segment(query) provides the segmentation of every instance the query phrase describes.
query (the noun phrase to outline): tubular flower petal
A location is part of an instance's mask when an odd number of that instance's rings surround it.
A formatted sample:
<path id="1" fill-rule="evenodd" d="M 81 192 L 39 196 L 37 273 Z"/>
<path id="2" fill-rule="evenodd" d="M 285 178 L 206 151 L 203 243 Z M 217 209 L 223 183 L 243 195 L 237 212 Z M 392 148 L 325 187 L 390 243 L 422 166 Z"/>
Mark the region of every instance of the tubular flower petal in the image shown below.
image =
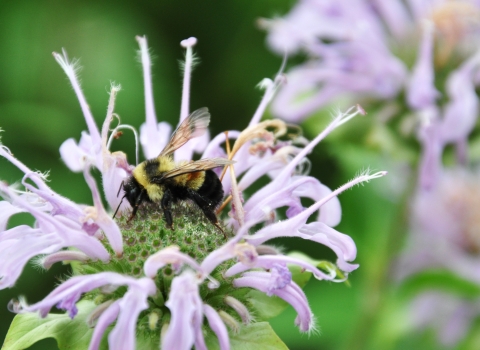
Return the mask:
<path id="1" fill-rule="evenodd" d="M 301 289 L 293 282 L 279 286 L 274 283 L 272 285 L 272 278 L 271 273 L 265 272 L 247 272 L 242 277 L 235 279 L 234 284 L 238 287 L 249 287 L 257 289 L 269 295 L 275 295 L 283 299 L 291 305 L 297 312 L 298 316 L 295 322 L 296 324 L 302 332 L 307 332 L 311 330 L 315 327 L 312 314 L 305 295 Z"/>
<path id="2" fill-rule="evenodd" d="M 209 305 L 204 304 L 204 311 L 210 327 L 214 332 L 219 340 L 220 348 L 222 350 L 226 350 L 230 349 L 229 339 L 228 334 L 227 328 L 218 314 L 213 308 Z"/>
<path id="3" fill-rule="evenodd" d="M 202 303 L 199 295 L 197 278 L 192 273 L 185 273 L 175 278 L 172 284 L 172 289 L 169 299 L 165 305 L 171 310 L 172 317 L 166 333 L 162 340 L 162 348 L 169 349 L 177 348 L 182 349 L 188 349 L 192 347 L 195 342 L 195 337 L 196 333 L 195 326 L 195 318 L 198 318 L 198 309 L 202 315 Z"/>
<path id="4" fill-rule="evenodd" d="M 8 219 L 12 216 L 23 211 L 22 209 L 14 206 L 8 202 L 6 201 L 0 201 L 0 232 L 2 232 L 6 230 Z"/>

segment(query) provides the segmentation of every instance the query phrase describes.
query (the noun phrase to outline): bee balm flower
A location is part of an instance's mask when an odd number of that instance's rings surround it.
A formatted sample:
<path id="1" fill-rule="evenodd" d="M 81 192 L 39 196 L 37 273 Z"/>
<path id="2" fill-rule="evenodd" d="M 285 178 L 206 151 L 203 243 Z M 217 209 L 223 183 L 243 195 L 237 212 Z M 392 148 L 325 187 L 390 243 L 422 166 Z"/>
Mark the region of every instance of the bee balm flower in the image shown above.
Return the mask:
<path id="1" fill-rule="evenodd" d="M 100 131 L 95 124 L 77 80 L 75 63 L 64 53 L 53 55 L 68 76 L 84 113 L 88 131 L 83 133 L 79 142 L 69 139 L 60 148 L 61 157 L 72 171 L 82 171 L 92 193 L 93 206 L 79 205 L 53 191 L 46 185 L 44 176 L 31 170 L 12 155 L 4 145 L 0 146 L 0 154 L 23 172 L 22 190 L 1 183 L 0 190 L 4 200 L 0 202 L 0 288 L 7 288 L 14 284 L 28 260 L 40 255 L 39 263 L 46 268 L 57 262 L 70 262 L 73 273 L 41 301 L 30 305 L 22 298 L 9 303 L 10 310 L 18 313 L 4 344 L 15 342 L 20 347 L 27 347 L 44 337 L 54 336 L 59 343 L 73 344 L 81 348 L 98 349 L 107 330 L 113 325 L 107 337 L 111 349 L 159 348 L 170 349 L 204 349 L 216 343 L 223 349 L 235 348 L 249 332 L 260 331 L 262 335 L 254 340 L 260 348 L 272 341 L 281 342 L 265 321 L 260 303 L 254 303 L 260 294 L 267 294 L 268 302 L 277 303 L 282 299 L 293 306 L 298 315 L 294 322 L 303 333 L 315 330 L 315 323 L 305 295 L 296 281 L 297 273 L 313 275 L 316 279 L 341 282 L 359 265 L 353 263 L 357 248 L 350 237 L 331 228 L 340 220 L 340 206 L 336 196 L 349 187 L 382 176 L 387 173 L 363 174 L 333 192 L 303 171 L 307 154 L 329 133 L 363 111 L 357 107 L 337 115 L 326 129 L 311 142 L 279 141 L 279 137 L 285 135 L 287 127 L 282 121 L 259 121 L 282 77 L 265 81 L 266 93 L 248 128 L 219 135 L 209 141 L 208 134 L 185 144 L 175 155 L 189 162 L 194 151 L 204 151 L 203 157 L 225 157 L 233 165 L 223 174 L 219 173 L 225 193 L 230 194 L 220 210 L 231 202 L 230 217 L 219 212 L 220 224 L 228 239 L 207 219 L 199 206 L 187 201 L 179 201 L 170 209 L 175 223 L 175 232 L 164 221 L 160 203 L 140 204 L 135 218 L 130 219 L 131 206 L 120 202 L 117 193 L 121 183 L 132 174 L 134 166 L 129 164 L 124 153 L 109 151 L 114 136 L 120 128 L 134 129 L 126 124 L 109 131 L 119 86 L 112 86 L 105 120 Z M 145 81 L 146 122 L 140 129 L 140 141 L 146 158 L 156 157 L 162 148 L 161 142 L 169 139 L 170 126 L 157 122 L 153 105 L 149 58 L 146 39 L 138 36 Z M 298 256 L 287 256 L 266 241 L 280 236 L 301 238 L 330 247 L 337 256 L 337 264 L 326 262 L 312 263 Z M 191 38 L 181 42 L 187 51 L 180 120 L 190 114 L 188 101 L 192 51 L 197 39 Z M 17 338 L 18 334 L 32 331 L 21 321 L 30 320 L 40 327 L 53 319 L 74 326 L 56 334 L 53 328 L 29 337 Z M 18 212 L 29 212 L 37 221 L 33 227 L 22 225 L 8 229 L 7 220 Z M 96 182 L 90 173 L 91 166 L 101 171 L 103 188 L 109 207 L 104 209 Z M 250 185 L 266 174 L 271 181 L 256 193 L 250 194 Z M 275 210 L 286 206 L 288 218 L 282 221 L 275 219 Z M 300 202 L 301 197 L 311 197 L 315 203 L 305 209 Z M 53 307 L 68 311 L 65 315 L 48 314 Z M 227 152 L 220 146 L 228 139 L 235 140 L 232 149 L 226 141 Z M 298 265 L 302 271 L 294 273 L 287 267 Z M 119 206 L 118 215 L 112 219 L 110 212 Z M 314 221 L 306 222 L 314 214 Z M 81 332 L 80 341 L 75 332 Z"/>

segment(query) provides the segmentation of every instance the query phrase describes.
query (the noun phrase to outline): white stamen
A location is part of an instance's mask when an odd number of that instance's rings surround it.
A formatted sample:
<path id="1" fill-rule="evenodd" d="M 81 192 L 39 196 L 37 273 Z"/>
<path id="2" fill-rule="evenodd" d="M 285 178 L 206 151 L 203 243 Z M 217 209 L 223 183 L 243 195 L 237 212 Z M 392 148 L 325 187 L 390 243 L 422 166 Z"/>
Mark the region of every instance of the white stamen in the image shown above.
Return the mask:
<path id="1" fill-rule="evenodd" d="M 244 224 L 245 215 L 238 186 L 233 166 L 230 166 L 231 183 L 232 205 L 234 206 L 235 210 L 235 218 L 238 222 L 240 226 L 243 226 Z"/>
<path id="2" fill-rule="evenodd" d="M 220 287 L 221 283 L 209 275 L 206 275 L 205 278 L 209 280 L 208 284 L 208 288 L 211 289 L 216 289 Z"/>
<path id="3" fill-rule="evenodd" d="M 10 300 L 7 306 L 7 308 L 10 312 L 15 313 L 21 313 L 28 305 L 24 296 L 19 296 L 18 300 L 14 299 Z"/>
<path id="4" fill-rule="evenodd" d="M 269 88 L 273 86 L 273 82 L 272 80 L 268 78 L 263 78 L 257 85 L 257 87 L 263 90 L 267 90 Z"/>
<path id="5" fill-rule="evenodd" d="M 369 181 L 373 179 L 379 178 L 387 175 L 388 171 L 381 171 L 370 175 L 366 173 L 357 177 L 343 185 L 333 191 L 327 196 L 312 205 L 300 214 L 297 216 L 300 217 L 309 216 L 315 212 L 323 205 L 330 200 L 346 190 L 358 184 Z"/>
<path id="6" fill-rule="evenodd" d="M 28 173 L 32 173 L 32 170 L 31 170 L 22 163 L 15 158 L 10 150 L 5 146 L 1 145 L 0 148 L 0 156 L 2 156 L 7 159 L 10 163 L 14 164 L 15 166 L 26 174 Z"/>
<path id="7" fill-rule="evenodd" d="M 66 49 L 62 49 L 63 56 L 53 51 L 53 55 L 55 59 L 60 65 L 66 74 L 69 79 L 71 84 L 78 99 L 87 124 L 88 129 L 90 134 L 94 141 L 100 142 L 100 135 L 95 122 L 92 114 L 81 89 L 77 74 L 80 69 L 78 62 L 80 61 L 74 59 L 69 62 L 67 54 L 65 50 Z"/>
<path id="8" fill-rule="evenodd" d="M 284 76 L 282 75 L 280 70 L 280 72 L 275 78 L 273 82 L 270 79 L 266 78 L 261 81 L 258 86 L 266 89 L 265 93 L 250 122 L 249 125 L 250 126 L 257 124 L 261 119 L 262 115 L 264 114 L 265 110 L 269 103 L 272 99 L 276 92 L 279 87 L 285 80 Z M 282 66 L 283 68 L 283 63 Z"/>
<path id="9" fill-rule="evenodd" d="M 189 112 L 189 103 L 190 85 L 192 69 L 193 64 L 194 60 L 193 55 L 193 46 L 197 43 L 197 39 L 193 37 L 181 41 L 181 46 L 186 48 L 186 53 L 184 67 L 184 73 L 182 93 L 181 107 L 180 116 L 180 121 L 182 121 L 188 116 Z"/>
<path id="10" fill-rule="evenodd" d="M 181 43 L 180 43 L 182 47 L 186 48 L 195 46 L 197 42 L 197 39 L 195 37 L 191 37 L 187 39 L 181 41 Z"/>
<path id="11" fill-rule="evenodd" d="M 114 111 L 115 105 L 115 98 L 117 97 L 117 93 L 120 91 L 121 87 L 120 85 L 115 85 L 113 82 L 110 87 L 110 97 L 108 101 L 107 114 L 107 118 L 106 116 L 105 121 L 102 126 L 102 141 L 103 139 L 102 145 L 106 148 L 105 151 L 108 150 L 108 141 L 107 143 L 108 136 L 107 138 L 109 128 L 114 116 L 113 109 Z"/>
<path id="12" fill-rule="evenodd" d="M 127 124 L 122 124 L 115 127 L 112 131 L 108 140 L 107 147 L 108 150 L 110 150 L 111 145 L 116 134 L 118 130 L 125 129 L 131 130 L 134 134 L 135 142 L 136 165 L 138 165 L 139 155 L 139 137 L 137 132 L 135 128 L 134 127 Z"/>
<path id="13" fill-rule="evenodd" d="M 147 40 L 145 36 L 141 37 L 136 35 L 136 39 L 139 44 L 140 48 L 140 54 L 143 71 L 145 98 L 146 124 L 149 130 L 156 130 L 157 126 L 157 121 L 153 99 L 153 91 L 151 77 L 151 58 L 149 54 L 148 49 Z"/>
<path id="14" fill-rule="evenodd" d="M 101 134 L 102 140 L 102 147 L 104 153 L 108 152 L 108 133 L 110 124 L 113 119 L 114 115 L 114 108 L 116 96 L 119 91 L 120 91 L 121 87 L 120 85 L 116 85 L 113 83 L 111 83 L 110 96 L 108 105 L 107 110 L 107 115 L 104 122 L 102 126 Z"/>
<path id="15" fill-rule="evenodd" d="M 358 105 L 357 106 L 351 107 L 344 113 L 340 112 L 330 124 L 313 140 L 295 156 L 291 162 L 287 165 L 277 177 L 277 179 L 283 177 L 289 176 L 294 171 L 297 166 L 306 155 L 311 152 L 312 149 L 332 131 L 341 125 L 345 123 L 355 117 L 356 115 L 365 113 L 363 109 Z M 356 109 L 354 112 L 350 112 L 355 108 Z"/>

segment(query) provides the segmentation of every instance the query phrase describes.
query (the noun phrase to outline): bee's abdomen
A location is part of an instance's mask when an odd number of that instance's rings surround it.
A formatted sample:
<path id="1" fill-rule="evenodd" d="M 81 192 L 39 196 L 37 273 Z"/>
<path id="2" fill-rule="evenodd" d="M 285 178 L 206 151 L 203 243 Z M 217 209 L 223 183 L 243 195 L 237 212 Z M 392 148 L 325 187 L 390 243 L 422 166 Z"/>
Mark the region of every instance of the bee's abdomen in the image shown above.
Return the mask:
<path id="1" fill-rule="evenodd" d="M 211 170 L 205 170 L 205 176 L 204 181 L 200 188 L 197 190 L 198 194 L 199 194 L 205 198 L 209 199 L 214 207 L 218 206 L 222 199 L 224 194 L 223 187 L 217 175 Z"/>

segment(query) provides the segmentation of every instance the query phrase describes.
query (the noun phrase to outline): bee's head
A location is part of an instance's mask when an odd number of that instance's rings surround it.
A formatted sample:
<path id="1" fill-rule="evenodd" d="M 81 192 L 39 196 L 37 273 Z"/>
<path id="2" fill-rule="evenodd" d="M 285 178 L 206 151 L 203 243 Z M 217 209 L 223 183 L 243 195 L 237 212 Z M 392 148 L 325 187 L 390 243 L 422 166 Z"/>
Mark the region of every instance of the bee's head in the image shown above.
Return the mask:
<path id="1" fill-rule="evenodd" d="M 143 189 L 136 179 L 132 176 L 130 176 L 123 184 L 124 196 L 128 201 L 132 207 L 134 207 L 137 200 Z"/>
<path id="2" fill-rule="evenodd" d="M 135 203 L 139 200 L 138 196 L 142 195 L 142 191 L 143 189 L 135 178 L 132 176 L 127 179 L 128 180 L 122 182 L 118 191 L 117 198 L 122 188 L 124 189 L 124 194 L 113 216 L 114 219 L 125 197 L 133 208 L 135 207 Z"/>

